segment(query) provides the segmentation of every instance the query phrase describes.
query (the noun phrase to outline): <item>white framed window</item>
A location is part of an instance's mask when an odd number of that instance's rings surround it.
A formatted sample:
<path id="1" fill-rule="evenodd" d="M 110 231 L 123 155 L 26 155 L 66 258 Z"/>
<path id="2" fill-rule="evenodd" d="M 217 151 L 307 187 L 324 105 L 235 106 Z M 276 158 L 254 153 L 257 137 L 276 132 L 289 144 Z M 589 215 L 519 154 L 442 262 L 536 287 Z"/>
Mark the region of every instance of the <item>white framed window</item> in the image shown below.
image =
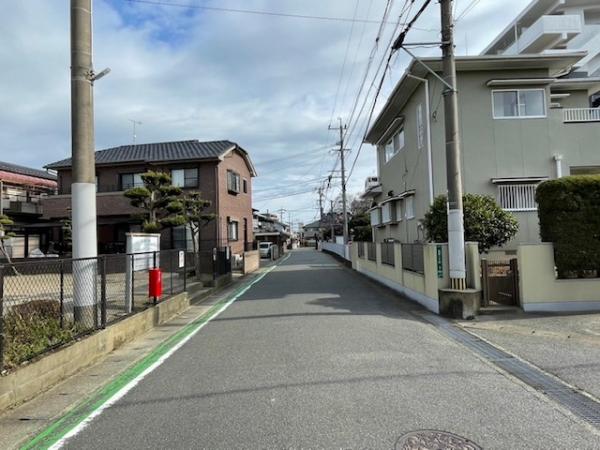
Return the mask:
<path id="1" fill-rule="evenodd" d="M 238 230 L 239 232 L 239 226 L 238 222 L 234 220 L 230 220 L 228 223 L 228 240 L 231 241 L 237 241 L 239 238 Z"/>
<path id="2" fill-rule="evenodd" d="M 493 114 L 494 119 L 536 118 L 546 118 L 546 93 L 545 89 L 516 89 L 512 90 L 492 90 Z"/>
<path id="3" fill-rule="evenodd" d="M 408 219 L 413 219 L 415 218 L 414 209 L 414 198 L 411 196 L 404 198 L 404 207 L 405 217 L 408 221 Z"/>
<path id="4" fill-rule="evenodd" d="M 405 133 L 403 128 L 398 133 L 394 135 L 390 141 L 385 145 L 384 150 L 384 154 L 385 162 L 388 162 L 405 147 Z"/>
<path id="5" fill-rule="evenodd" d="M 377 226 L 381 225 L 381 210 L 380 208 L 376 208 L 372 210 L 371 209 L 370 216 L 371 226 Z"/>
<path id="6" fill-rule="evenodd" d="M 537 205 L 535 198 L 537 183 L 520 183 L 518 184 L 504 184 L 498 185 L 498 202 L 502 208 L 508 211 L 537 211 Z"/>
<path id="7" fill-rule="evenodd" d="M 396 221 L 396 209 L 394 201 L 390 201 L 383 204 L 381 208 L 381 220 L 382 224 L 392 223 Z"/>

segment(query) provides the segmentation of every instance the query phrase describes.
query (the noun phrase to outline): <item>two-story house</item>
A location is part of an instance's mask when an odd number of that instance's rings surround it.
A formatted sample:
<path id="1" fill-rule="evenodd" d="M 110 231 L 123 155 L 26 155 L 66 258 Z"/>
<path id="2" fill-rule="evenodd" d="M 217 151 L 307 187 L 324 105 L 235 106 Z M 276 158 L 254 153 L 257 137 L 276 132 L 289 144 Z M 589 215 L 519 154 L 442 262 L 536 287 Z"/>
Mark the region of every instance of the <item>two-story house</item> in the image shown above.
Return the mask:
<path id="1" fill-rule="evenodd" d="M 7 215 L 14 223 L 10 231 L 16 235 L 7 241 L 6 246 L 11 258 L 20 258 L 27 257 L 33 251 L 47 245 L 48 237 L 44 230 L 40 228 L 38 223 L 42 215 L 41 208 L 41 199 L 45 196 L 55 194 L 57 187 L 56 175 L 40 170 L 0 161 L 0 215 Z"/>
<path id="2" fill-rule="evenodd" d="M 139 230 L 139 221 L 136 216 L 142 211 L 131 206 L 130 201 L 123 194 L 126 189 L 143 185 L 141 175 L 150 170 L 168 172 L 171 176 L 172 184 L 185 190 L 200 191 L 211 204 L 206 213 L 213 213 L 216 218 L 205 226 L 200 232 L 200 250 L 209 250 L 216 247 L 231 247 L 233 254 L 240 254 L 253 242 L 252 227 L 252 178 L 257 175 L 249 154 L 236 143 L 225 140 L 208 142 L 186 141 L 128 145 L 96 151 L 96 162 L 98 244 L 100 253 L 124 252 L 127 232 Z M 58 195 L 44 199 L 43 206 L 44 218 L 51 220 L 69 217 L 71 179 L 71 158 L 46 165 L 58 173 Z M 162 230 L 161 247 L 165 249 L 178 248 L 191 248 L 191 238 L 186 226 Z"/>
<path id="3" fill-rule="evenodd" d="M 539 231 L 535 193 L 536 187 L 541 181 L 570 174 L 600 173 L 600 109 L 591 107 L 590 99 L 600 91 L 600 78 L 577 78 L 569 76 L 571 68 L 587 54 L 583 53 L 561 53 L 532 55 L 493 55 L 458 57 L 456 62 L 462 146 L 462 163 L 464 192 L 493 195 L 502 207 L 514 213 L 519 220 L 520 230 L 515 238 L 505 249 L 512 250 L 518 243 L 539 242 Z M 443 93 L 446 88 L 423 64 L 440 74 L 443 68 L 439 58 L 425 58 L 411 63 L 367 134 L 366 141 L 376 146 L 380 187 L 368 190 L 365 194 L 373 199 L 371 218 L 376 242 L 393 239 L 405 242 L 424 240 L 424 234 L 420 222 L 435 197 L 447 193 Z"/>

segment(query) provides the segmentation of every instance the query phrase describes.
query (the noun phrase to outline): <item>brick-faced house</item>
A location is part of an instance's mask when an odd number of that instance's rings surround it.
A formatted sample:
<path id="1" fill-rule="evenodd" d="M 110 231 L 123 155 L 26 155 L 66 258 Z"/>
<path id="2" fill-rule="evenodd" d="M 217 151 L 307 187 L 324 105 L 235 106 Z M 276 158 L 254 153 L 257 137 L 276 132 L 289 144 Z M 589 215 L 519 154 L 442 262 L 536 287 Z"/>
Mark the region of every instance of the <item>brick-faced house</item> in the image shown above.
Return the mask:
<path id="1" fill-rule="evenodd" d="M 15 236 L 6 241 L 6 248 L 11 258 L 23 258 L 28 256 L 32 251 L 48 245 L 48 239 L 44 229 L 40 226 L 39 222 L 42 215 L 40 206 L 43 196 L 56 194 L 57 184 L 55 175 L 44 171 L 0 161 L 0 215 L 7 215 L 14 223 L 9 229 Z"/>
<path id="2" fill-rule="evenodd" d="M 139 230 L 139 222 L 136 217 L 140 210 L 131 206 L 129 201 L 122 193 L 132 187 L 141 185 L 141 174 L 149 170 L 170 172 L 173 184 L 187 190 L 200 191 L 211 204 L 207 212 L 215 214 L 216 218 L 201 230 L 201 250 L 210 250 L 215 247 L 230 246 L 233 254 L 239 254 L 253 241 L 252 226 L 252 179 L 257 174 L 248 153 L 236 143 L 225 140 L 221 141 L 201 142 L 197 140 L 129 145 L 96 151 L 98 246 L 99 253 L 123 252 L 125 248 L 125 233 Z M 69 217 L 71 178 L 71 158 L 48 164 L 46 168 L 56 170 L 58 178 L 58 195 L 46 198 L 43 202 L 44 219 L 53 220 Z M 161 245 L 163 249 L 191 247 L 189 231 L 182 227 L 163 230 Z M 60 239 L 57 229 L 55 239 Z"/>

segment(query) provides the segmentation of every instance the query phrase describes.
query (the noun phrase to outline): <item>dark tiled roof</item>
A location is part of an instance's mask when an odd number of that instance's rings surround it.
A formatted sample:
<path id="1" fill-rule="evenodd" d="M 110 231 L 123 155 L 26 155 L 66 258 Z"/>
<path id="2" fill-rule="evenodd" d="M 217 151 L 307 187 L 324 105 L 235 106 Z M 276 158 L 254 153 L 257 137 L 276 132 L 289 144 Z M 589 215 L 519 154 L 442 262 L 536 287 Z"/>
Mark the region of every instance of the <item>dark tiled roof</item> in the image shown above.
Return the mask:
<path id="1" fill-rule="evenodd" d="M 54 181 L 58 178 L 54 175 L 42 170 L 31 168 L 10 163 L 0 161 L 0 170 L 8 172 L 40 178 Z"/>
<path id="2" fill-rule="evenodd" d="M 98 151 L 95 152 L 96 164 L 113 164 L 131 162 L 154 162 L 209 159 L 216 159 L 237 145 L 229 140 L 202 142 L 196 140 L 156 143 L 121 146 Z M 71 158 L 69 158 L 49 164 L 44 167 L 54 169 L 71 167 Z"/>

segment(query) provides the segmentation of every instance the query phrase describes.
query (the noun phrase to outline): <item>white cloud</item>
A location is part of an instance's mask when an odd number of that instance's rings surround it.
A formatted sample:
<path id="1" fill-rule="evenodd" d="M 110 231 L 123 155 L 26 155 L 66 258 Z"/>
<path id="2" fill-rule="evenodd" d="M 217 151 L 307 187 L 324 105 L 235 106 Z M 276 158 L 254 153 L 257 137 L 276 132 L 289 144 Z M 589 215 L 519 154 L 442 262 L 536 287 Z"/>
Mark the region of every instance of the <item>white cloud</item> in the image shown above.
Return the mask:
<path id="1" fill-rule="evenodd" d="M 313 189 L 318 184 L 312 180 L 328 175 L 336 156 L 321 147 L 337 142 L 337 134 L 327 131 L 351 25 L 346 23 L 213 12 L 112 0 L 95 0 L 95 68 L 111 67 L 111 74 L 97 83 L 95 93 L 96 139 L 98 149 L 131 142 L 131 118 L 144 123 L 138 129 L 138 143 L 182 139 L 232 139 L 251 152 L 261 176 L 255 180 L 257 207 L 294 210 L 296 220 L 310 221 L 316 214 L 316 194 L 310 193 L 266 202 L 261 199 Z M 6 1 L 0 21 L 1 36 L 0 53 L 3 68 L 0 72 L 0 159 L 35 167 L 63 158 L 70 153 L 69 2 L 41 0 Z M 457 25 L 458 51 L 463 52 L 466 32 L 470 53 L 478 53 L 517 12 L 523 1 L 486 2 L 482 2 Z M 377 24 L 355 24 L 334 117 L 347 119 L 375 37 Z M 348 0 L 304 1 L 234 0 L 208 3 L 213 5 L 326 16 L 352 17 L 356 3 Z M 364 146 L 349 186 L 352 193 L 360 190 L 366 176 L 376 171 L 372 148 Z M 379 20 L 386 0 L 360 0 L 357 17 Z M 436 3 L 416 25 L 421 28 L 439 29 Z M 391 82 L 386 82 L 382 100 L 402 74 L 407 58 L 401 57 L 393 68 Z M 437 40 L 437 32 L 413 31 L 410 40 Z M 467 5 L 467 0 L 459 0 L 458 11 Z M 404 2 L 396 2 L 395 15 Z M 365 132 L 356 129 L 354 137 Z M 338 194 L 332 189 L 331 199 Z"/>

